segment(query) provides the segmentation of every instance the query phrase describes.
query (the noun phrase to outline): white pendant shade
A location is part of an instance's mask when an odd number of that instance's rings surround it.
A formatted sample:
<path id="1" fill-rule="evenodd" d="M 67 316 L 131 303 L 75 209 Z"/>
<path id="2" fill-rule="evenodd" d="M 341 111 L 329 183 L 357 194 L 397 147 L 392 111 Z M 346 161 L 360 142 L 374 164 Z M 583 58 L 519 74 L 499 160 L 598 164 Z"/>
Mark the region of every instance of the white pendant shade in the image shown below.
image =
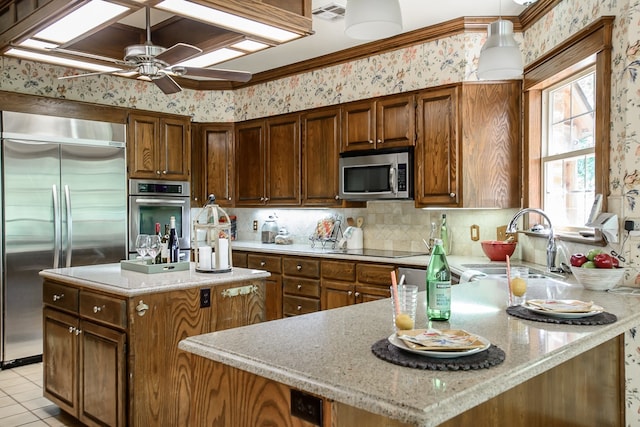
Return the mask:
<path id="1" fill-rule="evenodd" d="M 386 38 L 398 34 L 402 31 L 402 18 L 399 4 L 399 0 L 347 0 L 345 16 L 345 33 L 349 38 L 364 40 L 372 40 Z"/>
<path id="2" fill-rule="evenodd" d="M 489 27 L 488 37 L 484 45 L 481 50 L 478 65 L 477 75 L 479 79 L 488 80 L 516 79 L 521 77 L 523 73 L 523 66 L 522 55 L 518 45 L 513 36 L 513 25 L 511 21 L 505 20 L 499 20 L 491 23 Z"/>

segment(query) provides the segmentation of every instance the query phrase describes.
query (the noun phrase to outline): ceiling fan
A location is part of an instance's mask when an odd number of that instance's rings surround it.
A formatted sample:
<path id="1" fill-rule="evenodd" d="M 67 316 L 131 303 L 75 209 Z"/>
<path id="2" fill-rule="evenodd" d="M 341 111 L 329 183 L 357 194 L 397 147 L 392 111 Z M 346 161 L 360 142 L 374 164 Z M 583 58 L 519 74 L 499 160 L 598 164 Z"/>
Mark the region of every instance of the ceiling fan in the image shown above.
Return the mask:
<path id="1" fill-rule="evenodd" d="M 146 42 L 142 44 L 126 46 L 124 60 L 120 60 L 63 48 L 51 48 L 52 51 L 114 63 L 124 68 L 118 70 L 105 72 L 96 72 L 58 77 L 58 79 L 69 79 L 97 75 L 110 74 L 137 73 L 141 77 L 151 80 L 161 90 L 166 94 L 179 93 L 182 89 L 171 76 L 184 77 L 199 77 L 244 82 L 250 80 L 252 76 L 250 72 L 232 70 L 191 67 L 172 65 L 186 60 L 202 52 L 198 47 L 183 43 L 178 43 L 169 48 L 154 45 L 151 40 L 150 8 L 146 5 Z"/>

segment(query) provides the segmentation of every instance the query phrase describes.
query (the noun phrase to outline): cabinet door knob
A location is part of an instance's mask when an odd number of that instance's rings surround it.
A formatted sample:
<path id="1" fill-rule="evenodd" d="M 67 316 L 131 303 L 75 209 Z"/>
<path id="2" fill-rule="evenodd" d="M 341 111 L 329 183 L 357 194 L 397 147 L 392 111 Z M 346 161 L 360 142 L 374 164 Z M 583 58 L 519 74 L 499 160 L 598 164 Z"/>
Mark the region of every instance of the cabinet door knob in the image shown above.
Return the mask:
<path id="1" fill-rule="evenodd" d="M 360 296 L 360 293 L 359 292 L 355 292 L 355 296 L 356 298 Z"/>
<path id="2" fill-rule="evenodd" d="M 296 267 L 297 271 L 301 271 L 302 270 L 302 266 L 298 264 Z"/>
<path id="3" fill-rule="evenodd" d="M 156 172 L 157 175 L 161 175 L 161 173 L 158 169 Z"/>
<path id="4" fill-rule="evenodd" d="M 231 201 L 232 200 L 231 197 L 228 197 L 228 201 Z"/>
<path id="5" fill-rule="evenodd" d="M 335 200 L 339 200 L 339 195 L 336 195 L 335 198 Z"/>
<path id="6" fill-rule="evenodd" d="M 297 306 L 297 311 L 301 311 L 302 310 L 302 306 L 300 305 Z"/>
<path id="7" fill-rule="evenodd" d="M 149 308 L 149 306 L 142 301 L 144 300 L 140 300 L 138 305 L 136 307 L 137 314 L 140 316 L 144 316 L 144 315 Z"/>
<path id="8" fill-rule="evenodd" d="M 79 329 L 75 329 L 75 334 L 76 336 L 81 334 L 82 331 Z"/>
<path id="9" fill-rule="evenodd" d="M 347 294 L 349 296 L 353 295 L 353 291 L 348 291 Z"/>
<path id="10" fill-rule="evenodd" d="M 457 197 L 456 196 L 456 194 L 452 192 L 451 194 L 450 192 L 450 197 L 453 198 Z"/>
<path id="11" fill-rule="evenodd" d="M 164 170 L 163 169 L 162 174 L 166 175 L 168 173 L 166 172 L 168 171 Z"/>
<path id="12" fill-rule="evenodd" d="M 76 328 L 72 326 L 71 326 L 67 329 L 69 329 L 69 333 L 73 333 L 74 332 Z"/>
<path id="13" fill-rule="evenodd" d="M 105 309 L 105 306 L 99 307 L 101 306 L 94 306 L 93 308 L 93 312 L 96 313 L 97 313 L 101 312 L 104 307 Z"/>
<path id="14" fill-rule="evenodd" d="M 381 139 L 377 139 L 377 143 L 380 144 L 384 143 L 383 142 Z"/>
<path id="15" fill-rule="evenodd" d="M 368 142 L 369 144 L 373 144 L 374 142 L 374 141 L 370 139 Z"/>
<path id="16" fill-rule="evenodd" d="M 297 290 L 301 290 L 302 289 L 302 285 L 300 284 L 297 285 Z"/>
<path id="17" fill-rule="evenodd" d="M 260 264 L 261 267 L 263 267 L 267 264 L 266 263 L 265 261 L 261 261 Z"/>
<path id="18" fill-rule="evenodd" d="M 64 298 L 64 294 L 54 294 L 53 297 L 53 302 L 58 301 Z"/>

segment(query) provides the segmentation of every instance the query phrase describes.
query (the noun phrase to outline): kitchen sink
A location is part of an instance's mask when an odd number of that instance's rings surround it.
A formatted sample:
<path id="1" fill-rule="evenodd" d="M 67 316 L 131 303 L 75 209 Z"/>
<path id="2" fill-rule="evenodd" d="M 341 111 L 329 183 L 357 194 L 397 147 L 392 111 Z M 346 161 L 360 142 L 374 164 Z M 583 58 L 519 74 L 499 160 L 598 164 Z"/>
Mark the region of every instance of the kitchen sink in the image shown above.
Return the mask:
<path id="1" fill-rule="evenodd" d="M 474 270 L 489 276 L 506 277 L 506 265 L 486 264 L 460 264 L 467 270 Z M 529 273 L 528 278 L 533 279 L 565 279 L 561 274 L 548 272 L 529 267 Z M 511 267 L 527 267 L 527 266 L 519 264 L 512 264 Z"/>

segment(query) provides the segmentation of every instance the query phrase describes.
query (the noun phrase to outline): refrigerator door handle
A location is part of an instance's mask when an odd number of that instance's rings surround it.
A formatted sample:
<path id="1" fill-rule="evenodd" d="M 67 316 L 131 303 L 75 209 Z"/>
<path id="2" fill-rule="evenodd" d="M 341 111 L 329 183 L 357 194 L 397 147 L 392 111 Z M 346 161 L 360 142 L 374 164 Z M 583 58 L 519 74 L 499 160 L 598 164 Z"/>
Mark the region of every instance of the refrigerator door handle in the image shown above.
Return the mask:
<path id="1" fill-rule="evenodd" d="M 64 188 L 65 192 L 65 197 L 67 217 L 67 240 L 66 263 L 67 268 L 71 267 L 72 251 L 73 244 L 72 243 L 72 237 L 73 235 L 72 230 L 73 222 L 72 218 L 71 199 L 70 195 L 69 186 L 65 184 Z"/>
<path id="2" fill-rule="evenodd" d="M 57 190 L 57 187 L 54 183 L 52 186 L 53 208 L 53 212 L 54 234 L 53 238 L 54 242 L 54 249 L 53 268 L 59 268 L 60 244 L 60 222 L 58 216 L 59 210 L 59 206 Z"/>

